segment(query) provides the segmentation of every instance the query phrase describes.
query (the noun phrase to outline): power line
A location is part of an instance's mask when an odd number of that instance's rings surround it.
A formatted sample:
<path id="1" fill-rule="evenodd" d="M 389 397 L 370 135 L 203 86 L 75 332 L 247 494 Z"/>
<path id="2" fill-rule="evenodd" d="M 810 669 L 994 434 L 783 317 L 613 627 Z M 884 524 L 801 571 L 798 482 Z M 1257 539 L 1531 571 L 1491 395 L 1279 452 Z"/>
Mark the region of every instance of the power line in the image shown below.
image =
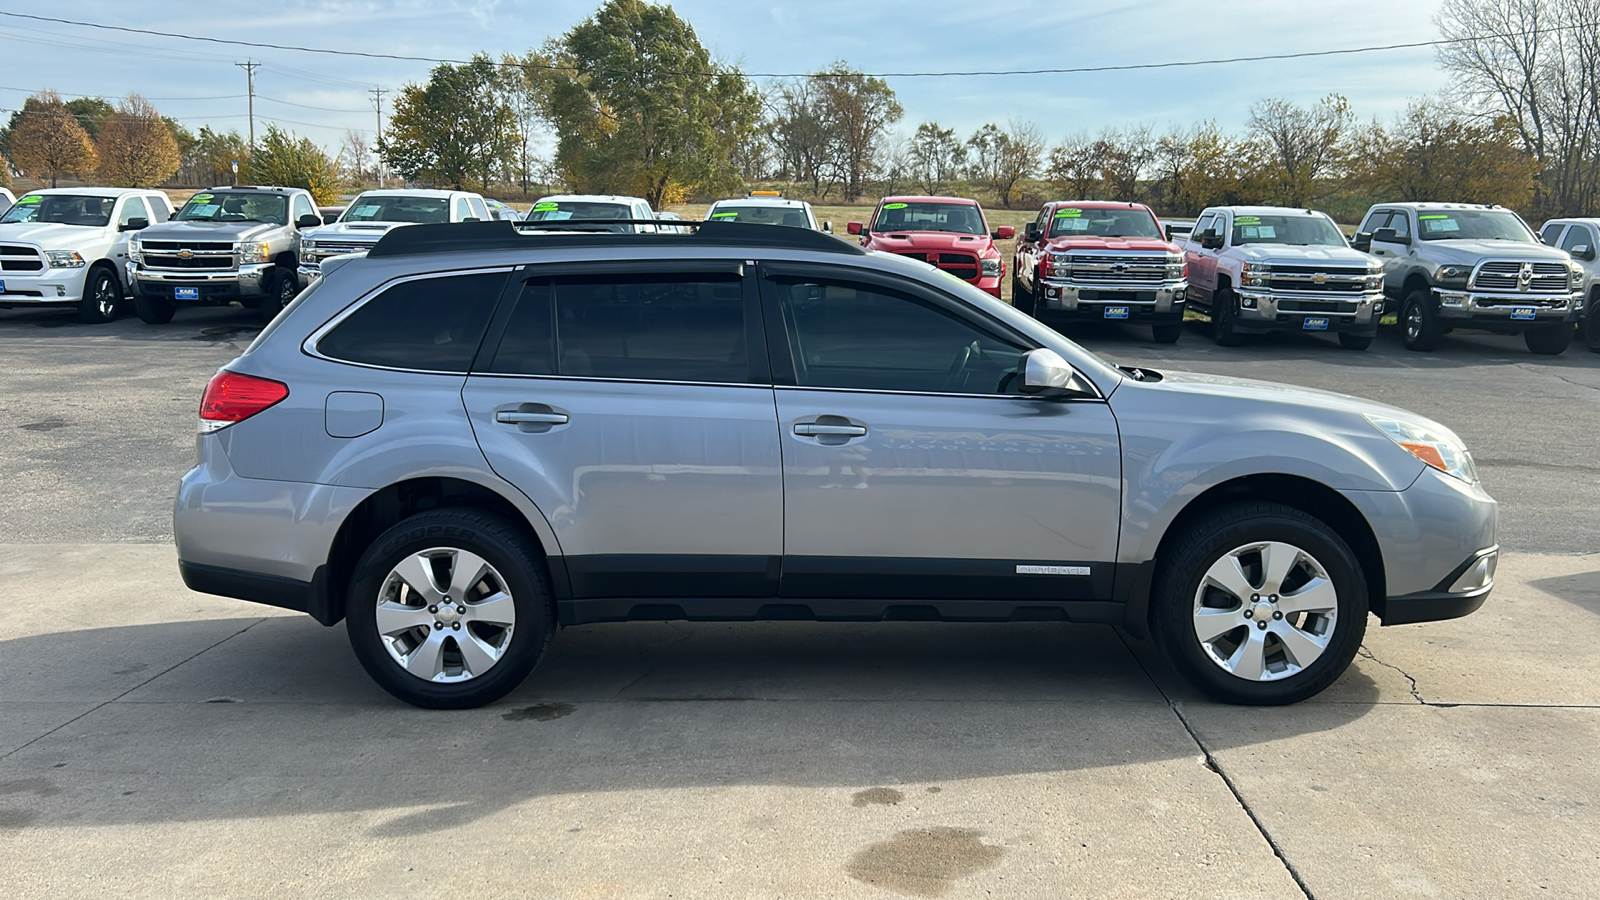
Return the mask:
<path id="1" fill-rule="evenodd" d="M 1056 68 L 998 70 L 819 73 L 739 73 L 754 78 L 852 77 L 908 78 L 1069 74 L 1082 74 L 1204 66 L 1251 62 L 1291 60 L 1443 46 L 1501 38 L 1557 33 L 1582 27 L 1577 24 L 1504 33 L 1339 49 L 1164 62 Z M 128 33 L 237 46 L 351 57 L 460 65 L 469 64 L 470 60 L 378 53 L 255 42 L 158 31 L 5 11 L 0 11 L 3 16 Z M 574 71 L 576 67 L 541 63 L 509 63 L 491 60 L 494 65 L 558 71 Z M 684 76 L 718 76 L 729 72 L 698 71 L 663 73 Z"/>

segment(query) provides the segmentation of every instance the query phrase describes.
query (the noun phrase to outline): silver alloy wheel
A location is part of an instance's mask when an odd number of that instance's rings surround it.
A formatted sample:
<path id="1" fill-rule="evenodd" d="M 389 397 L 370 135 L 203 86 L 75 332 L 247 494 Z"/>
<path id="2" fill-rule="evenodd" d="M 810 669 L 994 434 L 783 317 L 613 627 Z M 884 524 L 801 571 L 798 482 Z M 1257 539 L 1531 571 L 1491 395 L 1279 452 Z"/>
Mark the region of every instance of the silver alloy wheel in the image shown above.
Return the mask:
<path id="1" fill-rule="evenodd" d="M 514 601 L 504 577 L 484 559 L 463 549 L 440 547 L 412 553 L 395 565 L 386 577 L 378 594 L 375 621 L 379 636 L 392 659 L 412 675 L 431 682 L 446 683 L 463 682 L 482 675 L 492 668 L 510 647 L 516 617 Z"/>
<path id="2" fill-rule="evenodd" d="M 1266 541 L 1242 545 L 1219 557 L 1205 573 L 1195 594 L 1193 610 L 1193 630 L 1208 658 L 1223 670 L 1246 681 L 1275 681 L 1295 675 L 1311 665 L 1327 648 L 1337 624 L 1338 599 L 1336 590 L 1324 567 L 1309 552 L 1286 542 Z"/>

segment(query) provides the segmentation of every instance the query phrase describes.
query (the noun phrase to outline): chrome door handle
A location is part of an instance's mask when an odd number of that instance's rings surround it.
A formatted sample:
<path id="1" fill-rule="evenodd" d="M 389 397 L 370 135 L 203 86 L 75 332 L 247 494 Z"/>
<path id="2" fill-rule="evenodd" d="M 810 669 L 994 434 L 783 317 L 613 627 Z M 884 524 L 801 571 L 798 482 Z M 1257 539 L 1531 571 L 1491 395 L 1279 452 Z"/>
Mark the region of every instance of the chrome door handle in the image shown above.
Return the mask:
<path id="1" fill-rule="evenodd" d="M 564 413 L 556 413 L 508 411 L 501 411 L 496 414 L 496 422 L 511 424 L 568 424 L 569 416 Z"/>
<path id="2" fill-rule="evenodd" d="M 793 426 L 793 433 L 800 436 L 838 436 L 855 437 L 867 435 L 867 428 L 862 426 L 829 424 L 805 423 L 798 423 Z"/>

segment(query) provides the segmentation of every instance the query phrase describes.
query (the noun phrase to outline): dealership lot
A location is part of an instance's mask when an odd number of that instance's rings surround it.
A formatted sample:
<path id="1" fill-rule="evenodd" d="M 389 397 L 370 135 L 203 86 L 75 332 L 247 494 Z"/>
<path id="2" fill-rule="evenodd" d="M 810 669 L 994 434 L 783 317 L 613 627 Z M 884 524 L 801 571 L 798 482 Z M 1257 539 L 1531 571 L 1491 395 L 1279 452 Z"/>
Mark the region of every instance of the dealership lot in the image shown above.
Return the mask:
<path id="1" fill-rule="evenodd" d="M 156 329 L 129 318 L 96 328 L 56 313 L 0 312 L 0 511 L 10 628 L 0 654 L 0 841 L 15 896 L 170 893 L 351 895 L 472 889 L 537 897 L 1184 896 L 1587 896 L 1600 872 L 1600 684 L 1592 676 L 1600 654 L 1600 451 L 1600 354 L 1531 358 L 1517 338 L 1453 334 L 1437 354 L 1407 353 L 1390 329 L 1364 354 L 1294 334 L 1219 349 L 1196 326 L 1175 346 L 1150 345 L 1143 329 L 1087 331 L 1082 342 L 1120 362 L 1287 381 L 1399 404 L 1454 427 L 1475 453 L 1488 490 L 1502 502 L 1500 587 L 1482 611 L 1461 621 L 1369 630 L 1365 651 L 1342 681 L 1312 701 L 1282 710 L 1221 707 L 1192 694 L 1149 647 L 1103 627 L 1042 623 L 993 626 L 649 623 L 574 628 L 559 635 L 545 664 L 507 700 L 474 712 L 431 713 L 398 704 L 359 671 L 342 634 L 300 616 L 185 591 L 170 546 L 169 500 L 192 454 L 194 408 L 206 376 L 245 346 L 260 320 L 240 309 L 205 309 Z"/>

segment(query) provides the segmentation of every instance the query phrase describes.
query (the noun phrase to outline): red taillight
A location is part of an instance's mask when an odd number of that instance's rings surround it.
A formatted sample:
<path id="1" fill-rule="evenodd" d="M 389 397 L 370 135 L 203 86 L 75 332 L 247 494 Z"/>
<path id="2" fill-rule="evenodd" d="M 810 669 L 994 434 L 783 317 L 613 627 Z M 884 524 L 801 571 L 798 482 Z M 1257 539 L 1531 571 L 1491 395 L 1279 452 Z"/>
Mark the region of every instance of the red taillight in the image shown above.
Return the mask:
<path id="1" fill-rule="evenodd" d="M 199 415 L 202 422 L 215 423 L 217 427 L 246 419 L 280 402 L 289 395 L 288 387 L 280 382 L 225 370 L 217 372 L 208 383 L 201 401 Z"/>

